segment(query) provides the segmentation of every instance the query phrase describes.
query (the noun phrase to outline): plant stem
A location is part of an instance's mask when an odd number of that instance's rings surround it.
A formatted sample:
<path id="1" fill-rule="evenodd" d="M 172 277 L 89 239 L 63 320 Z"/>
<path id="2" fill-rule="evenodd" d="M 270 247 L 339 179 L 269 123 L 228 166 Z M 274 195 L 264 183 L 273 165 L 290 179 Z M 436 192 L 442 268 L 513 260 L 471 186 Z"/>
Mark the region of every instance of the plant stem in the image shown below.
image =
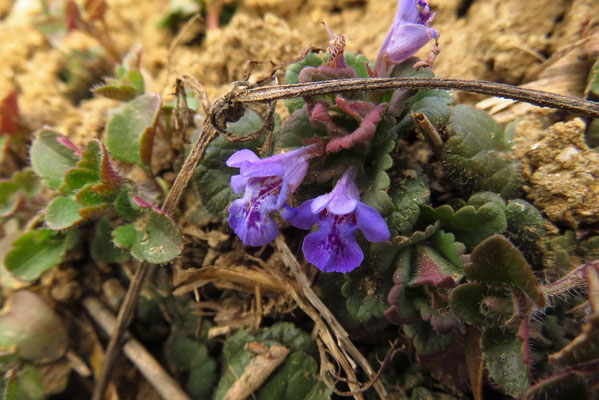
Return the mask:
<path id="1" fill-rule="evenodd" d="M 599 103 L 574 97 L 565 96 L 543 91 L 528 89 L 511 85 L 493 82 L 435 78 L 353 78 L 347 79 L 333 80 L 295 84 L 255 87 L 250 87 L 238 90 L 231 98 L 232 102 L 244 103 L 277 101 L 281 99 L 365 90 L 383 90 L 403 88 L 412 89 L 434 88 L 463 91 L 513 99 L 530 103 L 539 106 L 556 108 L 594 118 L 599 118 Z"/>

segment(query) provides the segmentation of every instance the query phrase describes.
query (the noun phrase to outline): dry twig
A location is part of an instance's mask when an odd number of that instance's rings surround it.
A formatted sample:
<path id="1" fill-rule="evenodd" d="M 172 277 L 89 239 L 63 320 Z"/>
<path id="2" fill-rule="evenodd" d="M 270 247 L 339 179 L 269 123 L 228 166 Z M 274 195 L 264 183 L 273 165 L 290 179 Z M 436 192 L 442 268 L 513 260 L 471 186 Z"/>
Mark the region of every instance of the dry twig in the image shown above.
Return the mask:
<path id="1" fill-rule="evenodd" d="M 256 356 L 251 361 L 244 370 L 242 374 L 233 384 L 228 390 L 222 400 L 242 400 L 247 398 L 265 382 L 272 373 L 286 358 L 290 350 L 286 347 L 279 345 L 272 345 Z"/>
<path id="2" fill-rule="evenodd" d="M 190 400 L 187 394 L 182 390 L 177 381 L 173 379 L 141 344 L 137 340 L 129 338 L 123 346 L 124 353 L 146 378 L 147 380 L 164 399 L 175 400 Z M 88 297 L 83 300 L 83 305 L 94 320 L 108 334 L 114 333 L 117 321 L 112 312 L 102 305 L 100 301 L 93 297 Z"/>

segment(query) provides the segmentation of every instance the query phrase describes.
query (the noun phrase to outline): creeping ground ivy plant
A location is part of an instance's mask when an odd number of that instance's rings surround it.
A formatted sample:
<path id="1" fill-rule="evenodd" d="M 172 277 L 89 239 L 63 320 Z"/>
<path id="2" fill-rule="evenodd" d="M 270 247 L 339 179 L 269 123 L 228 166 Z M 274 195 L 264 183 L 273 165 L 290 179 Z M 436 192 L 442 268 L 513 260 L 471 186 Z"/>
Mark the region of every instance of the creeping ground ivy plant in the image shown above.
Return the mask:
<path id="1" fill-rule="evenodd" d="M 244 140 L 263 125 L 261 114 L 249 109 L 225 127 L 243 140 L 218 137 L 210 143 L 194 174 L 189 194 L 195 208 L 233 238 L 223 240 L 222 248 L 266 247 L 282 232 L 303 261 L 318 268 L 312 276 L 317 294 L 372 363 L 384 358 L 387 341 L 401 340 L 401 354 L 387 362 L 380 381 L 401 398 L 482 398 L 483 391 L 519 399 L 592 398 L 599 374 L 599 235 L 595 225 L 571 232 L 551 223 L 525 196 L 522 164 L 512 153 L 517 121 L 503 127 L 483 111 L 455 102 L 452 92 L 439 89 L 388 89 L 305 96 L 287 100 L 288 119 L 275 115 L 272 136 Z M 0 280 L 21 288 L 39 280 L 48 271 L 82 248 L 98 263 L 122 264 L 134 260 L 163 265 L 182 255 L 185 240 L 174 218 L 156 206 L 169 191 L 167 174 L 152 168 L 160 139 L 174 132 L 170 114 L 174 106 L 148 90 L 140 66 L 140 50 L 120 58 L 103 30 L 106 1 L 86 1 L 83 9 L 75 1 L 64 1 L 65 9 L 47 11 L 47 21 L 38 27 L 56 41 L 73 28 L 102 33 L 98 38 L 115 71 L 99 85 L 96 75 L 80 78 L 88 54 L 72 55 L 63 74 L 66 91 L 75 103 L 92 94 L 119 102 L 109 113 L 101 137 L 82 141 L 47 126 L 36 131 L 28 148 L 30 165 L 0 179 L 0 225 L 15 234 L 3 257 Z M 257 399 L 325 399 L 331 397 L 330 376 L 334 368 L 325 371 L 322 345 L 288 319 L 261 329 L 237 329 L 221 341 L 213 338 L 212 321 L 200 318 L 181 297 L 167 296 L 152 283 L 145 288 L 153 297 L 138 303 L 138 335 L 165 342 L 164 359 L 194 399 L 224 398 L 247 368 L 273 349 L 284 347 L 285 358 L 252 394 Z M 439 32 L 431 27 L 434 16 L 426 0 L 398 0 L 398 11 L 374 61 L 346 51 L 345 38 L 328 30 L 330 41 L 326 52 L 311 52 L 287 67 L 285 81 L 290 84 L 357 78 L 435 78 L 432 67 L 439 50 Z M 10 292 L 0 313 L 0 367 L 2 385 L 26 400 L 45 396 L 38 363 L 56 361 L 67 353 L 68 331 L 35 289 Z M 12 156 L 21 141 L 17 92 L 12 91 L 0 97 L 0 164 Z M 599 62 L 589 72 L 588 96 L 599 96 Z M 586 138 L 590 148 L 599 145 L 598 124 L 590 121 Z M 186 10 L 174 4 L 163 24 L 171 27 Z M 432 49 L 424 61 L 414 56 L 428 44 Z M 273 252 L 259 250 L 253 261 Z M 142 185 L 134 178 L 142 175 L 148 179 Z M 181 325 L 165 328 L 168 319 Z M 210 248 L 205 259 L 217 259 Z M 186 105 L 201 102 L 188 96 Z"/>

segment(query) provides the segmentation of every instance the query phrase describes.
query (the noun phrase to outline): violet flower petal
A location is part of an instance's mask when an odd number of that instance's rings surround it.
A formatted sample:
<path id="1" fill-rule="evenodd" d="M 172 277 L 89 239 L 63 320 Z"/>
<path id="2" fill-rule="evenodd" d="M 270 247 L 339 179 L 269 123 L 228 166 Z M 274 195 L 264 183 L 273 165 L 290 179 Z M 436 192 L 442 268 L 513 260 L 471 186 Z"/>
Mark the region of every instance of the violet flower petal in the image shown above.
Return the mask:
<path id="1" fill-rule="evenodd" d="M 313 202 L 311 208 L 313 213 L 317 214 L 326 208 L 331 213 L 337 215 L 344 215 L 353 212 L 358 203 L 359 195 L 358 189 L 354 181 L 356 173 L 355 167 L 351 166 L 348 169 L 337 183 L 332 192 L 318 197 Z"/>
<path id="2" fill-rule="evenodd" d="M 238 151 L 231 155 L 226 161 L 227 166 L 236 168 L 240 168 L 248 163 L 253 163 L 260 160 L 258 156 L 252 151 L 248 149 L 244 149 L 239 151 Z"/>
<path id="3" fill-rule="evenodd" d="M 312 213 L 311 205 L 314 200 L 313 199 L 307 201 L 303 203 L 298 207 L 294 209 L 294 215 L 290 219 L 283 217 L 287 220 L 295 227 L 302 229 L 310 229 L 317 221 L 319 219 L 318 214 Z"/>
<path id="4" fill-rule="evenodd" d="M 252 178 L 248 180 L 244 197 L 233 202 L 229 209 L 229 216 L 228 220 L 229 224 L 236 234 L 242 241 L 244 245 L 251 246 L 262 246 L 274 240 L 278 233 L 278 226 L 270 214 L 277 210 L 276 204 L 281 184 L 282 178 L 278 176 L 263 178 Z"/>
<path id="5" fill-rule="evenodd" d="M 362 250 L 356 241 L 354 235 L 356 228 L 355 222 L 353 218 L 344 216 L 340 217 L 329 214 L 327 218 L 319 220 L 320 230 L 307 235 L 303 243 L 302 249 L 305 255 L 307 261 L 311 263 L 324 272 L 337 272 L 346 273 L 351 271 L 360 265 L 364 257 Z"/>
<path id="6" fill-rule="evenodd" d="M 239 193 L 243 192 L 247 184 L 248 180 L 248 178 L 240 175 L 235 175 L 231 177 L 230 183 L 235 193 L 239 194 Z"/>
<path id="7" fill-rule="evenodd" d="M 382 242 L 390 239 L 390 233 L 385 221 L 377 210 L 360 202 L 356 208 L 355 213 L 357 221 L 357 226 L 362 232 L 368 241 L 373 242 Z"/>

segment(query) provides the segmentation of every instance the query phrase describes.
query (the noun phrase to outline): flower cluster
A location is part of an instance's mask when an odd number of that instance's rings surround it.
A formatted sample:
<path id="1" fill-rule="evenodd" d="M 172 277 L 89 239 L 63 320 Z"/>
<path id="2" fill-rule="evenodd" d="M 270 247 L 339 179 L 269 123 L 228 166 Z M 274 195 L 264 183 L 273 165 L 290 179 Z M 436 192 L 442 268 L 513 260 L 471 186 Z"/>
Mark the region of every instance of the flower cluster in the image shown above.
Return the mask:
<path id="1" fill-rule="evenodd" d="M 361 202 L 356 179 L 359 171 L 358 164 L 364 160 L 360 157 L 346 163 L 345 171 L 330 193 L 308 200 L 296 208 L 289 207 L 287 200 L 294 193 L 306 175 L 311 159 L 345 151 L 367 154 L 372 151 L 371 142 L 388 107 L 378 96 L 348 97 L 341 93 L 333 98 L 305 98 L 304 112 L 312 126 L 325 128 L 328 137 L 308 138 L 308 146 L 262 159 L 248 149 L 236 152 L 226 161 L 229 167 L 239 168 L 240 173 L 231 178 L 231 185 L 236 193 L 244 193 L 244 197 L 234 201 L 229 209 L 228 223 L 246 246 L 262 246 L 272 241 L 278 234 L 278 226 L 273 216 L 277 212 L 294 227 L 310 231 L 317 224 L 319 229 L 306 234 L 302 247 L 306 260 L 325 272 L 350 272 L 362 263 L 364 256 L 355 234 L 359 229 L 367 241 L 381 243 L 390 239 L 390 233 L 385 221 L 377 210 Z M 412 56 L 431 39 L 437 40 L 439 34 L 429 26 L 434 14 L 430 11 L 426 0 L 399 0 L 398 11 L 392 26 L 383 43 L 373 70 L 367 66 L 369 76 L 387 76 L 392 64 L 402 63 Z M 345 43 L 343 36 L 334 34 L 325 26 L 330 36 L 328 61 L 318 66 L 305 66 L 297 76 L 300 82 L 357 77 L 356 70 L 347 63 L 344 55 Z"/>
<path id="2" fill-rule="evenodd" d="M 240 174 L 232 177 L 231 185 L 238 194 L 245 190 L 244 197 L 233 202 L 229 209 L 229 224 L 245 245 L 252 246 L 262 246 L 275 239 L 278 233 L 278 227 L 271 214 L 277 211 L 294 226 L 303 229 L 309 229 L 316 223 L 321 230 L 307 234 L 303 244 L 303 250 L 307 260 L 325 272 L 349 272 L 360 265 L 364 257 L 355 237 L 355 232 L 359 229 L 369 241 L 378 242 L 389 240 L 390 234 L 384 220 L 376 210 L 359 201 L 360 197 L 355 181 L 357 168 L 350 166 L 338 182 L 332 192 L 307 201 L 296 208 L 292 208 L 287 205 L 288 196 L 295 191 L 305 176 L 310 158 L 317 156 L 322 151 L 320 143 L 308 146 L 282 154 L 260 159 L 251 150 L 242 150 L 235 153 L 226 161 L 228 166 L 240 168 Z"/>

